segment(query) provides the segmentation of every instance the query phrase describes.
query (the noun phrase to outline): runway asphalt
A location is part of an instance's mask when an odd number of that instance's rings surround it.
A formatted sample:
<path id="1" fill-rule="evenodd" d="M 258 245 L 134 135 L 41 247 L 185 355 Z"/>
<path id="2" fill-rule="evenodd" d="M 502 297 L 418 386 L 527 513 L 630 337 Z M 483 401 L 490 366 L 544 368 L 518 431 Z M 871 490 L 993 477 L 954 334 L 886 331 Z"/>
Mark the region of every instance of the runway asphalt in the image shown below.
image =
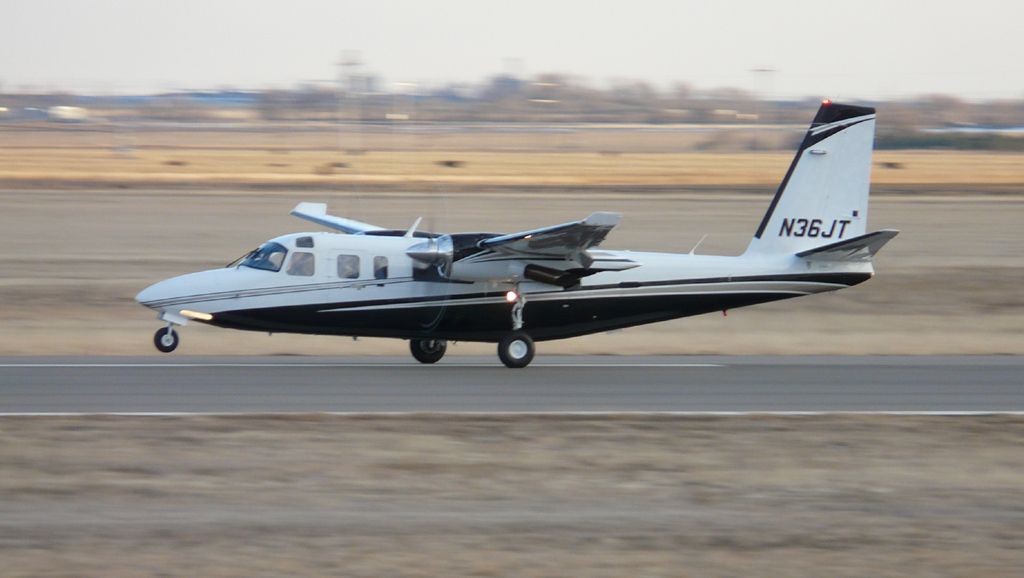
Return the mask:
<path id="1" fill-rule="evenodd" d="M 722 356 L 678 357 L 544 356 L 525 369 L 509 370 L 490 357 L 450 357 L 433 366 L 420 365 L 409 358 L 374 357 L 352 358 L 288 357 L 168 357 L 0 358 L 0 413 L 165 413 L 188 412 L 233 413 L 256 412 L 597 412 L 613 411 L 810 412 L 824 411 L 969 412 L 1024 411 L 1024 358 L 1008 356 L 918 357 L 738 357 Z"/>

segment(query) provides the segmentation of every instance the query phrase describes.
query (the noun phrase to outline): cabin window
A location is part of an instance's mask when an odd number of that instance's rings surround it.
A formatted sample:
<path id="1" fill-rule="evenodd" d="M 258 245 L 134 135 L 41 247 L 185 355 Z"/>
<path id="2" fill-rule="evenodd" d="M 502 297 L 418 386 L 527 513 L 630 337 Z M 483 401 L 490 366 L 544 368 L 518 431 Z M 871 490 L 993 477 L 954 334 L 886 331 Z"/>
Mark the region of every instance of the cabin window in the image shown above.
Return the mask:
<path id="1" fill-rule="evenodd" d="M 285 258 L 287 251 L 282 245 L 273 242 L 269 242 L 262 245 L 241 261 L 240 265 L 256 269 L 266 270 L 276 272 L 280 270 Z"/>
<path id="2" fill-rule="evenodd" d="M 356 255 L 338 255 L 337 260 L 337 274 L 339 278 L 348 279 L 357 279 L 360 274 L 360 258 Z"/>
<path id="3" fill-rule="evenodd" d="M 313 253 L 305 252 L 295 252 L 292 256 L 287 272 L 289 275 L 298 276 L 313 276 L 315 271 L 315 261 Z"/>
<path id="4" fill-rule="evenodd" d="M 314 239 L 310 236 L 306 236 L 304 237 L 300 237 L 296 239 L 296 247 L 301 248 L 314 248 Z"/>
<path id="5" fill-rule="evenodd" d="M 373 261 L 374 265 L 374 279 L 386 279 L 388 276 L 388 261 L 387 257 L 381 256 L 376 256 Z"/>

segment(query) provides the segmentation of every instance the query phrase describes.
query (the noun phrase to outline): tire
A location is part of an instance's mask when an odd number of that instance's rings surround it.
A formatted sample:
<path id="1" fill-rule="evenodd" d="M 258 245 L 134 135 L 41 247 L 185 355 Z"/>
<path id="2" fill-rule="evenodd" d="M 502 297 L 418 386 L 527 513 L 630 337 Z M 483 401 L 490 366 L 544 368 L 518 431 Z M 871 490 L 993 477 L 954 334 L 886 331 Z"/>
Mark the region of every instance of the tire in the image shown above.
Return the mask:
<path id="1" fill-rule="evenodd" d="M 526 332 L 516 331 L 505 336 L 498 344 L 498 355 L 503 364 L 507 367 L 512 368 L 523 368 L 530 364 L 534 356 L 535 352 L 534 342 Z"/>
<path id="2" fill-rule="evenodd" d="M 154 336 L 154 344 L 157 349 L 164 353 L 169 353 L 175 350 L 179 344 L 179 338 L 177 333 L 170 326 L 157 330 Z"/>
<path id="3" fill-rule="evenodd" d="M 432 364 L 441 360 L 445 354 L 447 346 L 447 341 L 438 339 L 410 339 L 410 350 L 413 357 L 422 364 Z"/>

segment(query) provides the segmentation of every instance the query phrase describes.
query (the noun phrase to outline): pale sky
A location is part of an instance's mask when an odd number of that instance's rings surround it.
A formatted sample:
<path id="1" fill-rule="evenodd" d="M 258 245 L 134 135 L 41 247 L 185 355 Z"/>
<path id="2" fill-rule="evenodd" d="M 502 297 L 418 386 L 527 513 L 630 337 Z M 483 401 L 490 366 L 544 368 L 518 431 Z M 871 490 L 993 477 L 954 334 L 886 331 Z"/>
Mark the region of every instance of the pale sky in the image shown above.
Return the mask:
<path id="1" fill-rule="evenodd" d="M 545 72 L 570 73 L 599 86 L 613 79 L 645 80 L 664 88 L 677 80 L 701 88 L 732 86 L 779 97 L 802 96 L 865 99 L 948 93 L 971 99 L 1024 98 L 1024 3 L 1019 0 L 926 1 L 904 0 L 813 1 L 555 0 L 404 0 L 359 2 L 335 0 L 4 0 L 0 5 L 0 90 L 14 91 L 63 89 L 99 93 L 142 93 L 191 88 L 269 88 L 334 79 L 342 50 L 358 50 L 367 70 L 379 74 L 387 83 L 410 82 L 435 85 L 443 81 L 475 82 L 508 69 L 509 59 L 518 59 L 514 71 L 530 76 Z M 771 68 L 777 72 L 756 75 L 754 68 Z"/>

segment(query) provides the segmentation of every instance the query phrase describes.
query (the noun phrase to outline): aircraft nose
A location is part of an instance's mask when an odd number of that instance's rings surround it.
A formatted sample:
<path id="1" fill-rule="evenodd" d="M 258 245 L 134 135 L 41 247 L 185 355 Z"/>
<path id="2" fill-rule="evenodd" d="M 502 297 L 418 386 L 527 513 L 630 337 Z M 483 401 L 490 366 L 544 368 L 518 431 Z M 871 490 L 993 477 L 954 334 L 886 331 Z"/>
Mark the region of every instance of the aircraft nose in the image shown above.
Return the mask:
<path id="1" fill-rule="evenodd" d="M 209 296 L 237 286 L 236 276 L 237 272 L 233 269 L 225 269 L 221 268 L 178 276 L 167 279 L 146 287 L 135 296 L 136 301 L 142 305 L 158 311 L 171 309 L 176 311 L 178 307 L 183 307 Z"/>
<path id="2" fill-rule="evenodd" d="M 141 291 L 135 296 L 135 300 L 142 305 L 148 307 L 156 309 L 153 303 L 167 298 L 169 294 L 167 290 L 168 281 L 166 280 L 150 285 Z"/>

